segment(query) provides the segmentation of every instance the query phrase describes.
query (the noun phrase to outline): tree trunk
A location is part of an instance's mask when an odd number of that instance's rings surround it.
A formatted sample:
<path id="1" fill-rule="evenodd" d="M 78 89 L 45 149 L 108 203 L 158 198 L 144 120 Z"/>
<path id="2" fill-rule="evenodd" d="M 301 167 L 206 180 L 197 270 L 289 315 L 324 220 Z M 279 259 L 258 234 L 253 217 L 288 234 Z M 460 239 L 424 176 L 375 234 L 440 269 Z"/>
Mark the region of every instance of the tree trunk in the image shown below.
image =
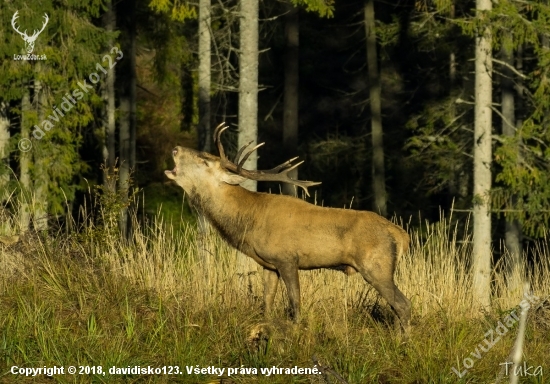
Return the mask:
<path id="1" fill-rule="evenodd" d="M 202 151 L 211 152 L 211 100 L 210 96 L 211 84 L 211 0 L 199 0 L 199 54 L 198 81 L 199 93 L 198 95 L 199 121 L 197 129 L 198 145 L 198 149 Z M 205 276 L 208 282 L 210 278 L 210 273 L 212 263 L 213 249 L 211 245 L 210 230 L 210 226 L 205 216 L 197 211 L 198 233 L 198 239 L 199 254 L 201 259 L 204 264 Z"/>
<path id="2" fill-rule="evenodd" d="M 516 292 L 521 298 L 523 281 L 522 270 L 522 249 L 521 242 L 522 232 L 520 222 L 516 219 L 506 218 L 505 229 L 505 243 L 507 262 L 506 275 L 506 279 L 509 291 Z M 502 132 L 503 136 L 515 137 L 516 132 L 515 99 L 514 88 L 513 73 L 508 67 L 504 66 L 502 70 L 501 91 L 502 127 Z M 501 57 L 503 62 L 507 63 L 510 67 L 514 67 L 514 62 L 513 51 L 506 48 L 506 44 L 503 44 L 501 50 Z M 511 36 L 506 37 L 511 41 Z"/>
<path id="3" fill-rule="evenodd" d="M 107 69 L 107 75 L 105 80 L 105 84 L 103 88 L 103 97 L 105 101 L 103 115 L 104 134 L 103 153 L 103 160 L 107 168 L 107 173 L 105 173 L 103 183 L 105 187 L 114 192 L 116 187 L 113 178 L 106 178 L 114 171 L 116 157 L 115 146 L 116 121 L 115 118 L 116 113 L 115 96 L 115 66 Z M 109 32 L 113 32 L 116 27 L 116 15 L 112 0 L 107 2 L 108 9 L 103 16 L 104 29 Z M 110 48 L 114 45 L 111 39 L 108 44 Z"/>
<path id="4" fill-rule="evenodd" d="M 33 148 L 34 162 L 34 185 L 33 189 L 34 193 L 33 206 L 33 226 L 36 231 L 44 231 L 48 229 L 47 216 L 48 187 L 49 183 L 47 160 L 48 158 L 47 150 L 48 146 L 46 142 L 44 145 L 38 145 Z M 38 121 L 44 121 L 44 115 L 45 95 L 41 81 L 35 79 L 34 84 L 34 98 L 37 111 Z M 37 66 L 38 71 L 40 67 L 38 63 Z"/>
<path id="5" fill-rule="evenodd" d="M 453 89 L 456 83 L 457 78 L 456 73 L 457 64 L 456 59 L 456 53 L 452 50 L 449 55 L 449 70 L 450 86 L 451 90 Z M 456 8 L 453 0 L 453 2 L 450 6 L 449 19 L 449 25 L 453 26 L 452 25 L 456 16 Z"/>
<path id="6" fill-rule="evenodd" d="M 258 90 L 258 32 L 258 0 L 241 0 L 240 21 L 240 26 L 239 91 L 238 124 L 239 125 L 238 146 L 239 148 L 247 144 L 252 141 L 252 145 L 256 145 L 257 139 Z M 243 167 L 250 170 L 257 170 L 257 151 L 255 151 L 249 157 Z M 241 185 L 250 190 L 256 190 L 256 181 L 249 180 Z"/>
<path id="7" fill-rule="evenodd" d="M 129 79 L 129 84 L 130 114 L 129 119 L 130 117 L 130 144 L 129 148 L 130 152 L 129 156 L 130 158 L 130 169 L 134 174 L 137 172 L 136 165 L 137 165 L 136 160 L 137 155 L 136 150 L 136 121 L 137 101 L 136 86 L 137 82 L 136 67 L 136 60 L 137 56 L 136 45 L 136 30 L 137 26 L 136 13 L 136 2 L 132 0 L 129 15 L 130 19 L 129 24 L 129 55 L 128 59 L 130 68 Z"/>
<path id="8" fill-rule="evenodd" d="M 136 91 L 137 79 L 136 69 L 137 51 L 136 30 L 137 26 L 136 11 L 136 2 L 132 0 L 130 9 L 129 34 L 130 34 L 129 51 L 130 79 L 129 87 L 130 115 L 130 120 L 129 124 L 130 128 L 129 159 L 130 173 L 137 176 L 137 149 L 136 145 L 137 129 L 137 95 Z M 127 237 L 132 238 L 133 226 L 131 219 L 127 219 Z M 130 180 L 128 180 L 128 188 L 130 185 Z M 135 206 L 132 206 L 132 210 L 134 210 Z M 131 215 L 131 217 L 135 217 L 135 215 Z"/>
<path id="9" fill-rule="evenodd" d="M 380 213 L 383 217 L 387 215 L 387 200 L 385 184 L 385 173 L 384 158 L 383 135 L 381 109 L 381 93 L 380 76 L 378 71 L 376 41 L 374 0 L 366 0 L 364 8 L 364 20 L 366 35 L 367 62 L 368 70 L 371 117 L 371 132 L 373 156 L 372 161 L 372 182 L 374 199 L 373 206 L 373 210 Z"/>
<path id="10" fill-rule="evenodd" d="M 120 107 L 119 130 L 119 185 L 118 187 L 120 191 L 128 191 L 130 178 L 130 99 L 129 95 L 127 93 L 120 95 Z M 121 232 L 125 237 L 128 229 L 128 212 L 127 208 L 122 208 L 120 215 L 120 220 L 119 224 Z M 127 193 L 124 198 L 126 204 L 128 200 Z"/>
<path id="11" fill-rule="evenodd" d="M 297 156 L 298 148 L 299 104 L 299 15 L 298 8 L 289 4 L 288 8 L 288 12 L 285 18 L 285 28 L 286 50 L 284 60 L 284 71 L 285 75 L 284 90 L 283 141 L 285 160 Z M 286 183 L 282 183 L 282 190 L 284 194 L 295 196 L 297 192 L 297 187 Z M 291 178 L 298 179 L 298 170 L 295 169 L 288 173 Z"/>
<path id="12" fill-rule="evenodd" d="M 461 209 L 469 209 L 471 205 L 470 194 L 470 177 L 472 176 L 465 168 L 465 161 L 457 161 L 454 165 L 454 174 L 451 181 L 449 190 L 454 200 L 454 207 Z M 455 51 L 451 51 L 449 55 L 449 72 L 450 94 L 451 98 L 456 93 L 455 89 L 458 85 L 457 70 L 457 60 Z M 456 9 L 455 4 L 452 4 L 450 10 L 449 19 L 450 19 L 449 23 L 453 23 L 456 16 Z M 457 114 L 456 111 L 456 103 L 452 103 L 451 108 L 451 115 L 450 120 L 454 121 Z M 458 224 L 463 228 L 464 220 L 459 220 Z"/>
<path id="13" fill-rule="evenodd" d="M 28 231 L 30 227 L 30 214 L 31 194 L 30 196 L 31 186 L 30 168 L 31 162 L 31 152 L 26 152 L 20 151 L 20 174 L 19 178 L 21 191 L 19 213 L 19 222 L 20 232 L 24 233 Z M 21 140 L 27 141 L 30 137 L 31 125 L 29 119 L 29 114 L 31 110 L 30 95 L 30 90 L 26 88 L 23 95 L 21 103 Z"/>
<path id="14" fill-rule="evenodd" d="M 124 37 L 123 50 L 125 54 L 126 62 L 121 62 L 120 75 L 122 91 L 120 97 L 120 111 L 119 154 L 120 159 L 119 170 L 119 190 L 128 192 L 130 185 L 130 179 L 131 171 L 135 171 L 136 151 L 135 143 L 136 133 L 136 75 L 135 71 L 136 37 L 135 2 L 127 1 L 125 11 L 128 17 L 123 24 L 126 33 Z M 120 228 L 123 236 L 127 236 L 129 232 L 128 209 L 124 207 L 121 211 L 120 224 Z M 125 203 L 128 204 L 128 197 L 126 193 L 125 198 Z"/>
<path id="15" fill-rule="evenodd" d="M 211 85 L 211 17 L 210 10 L 211 4 L 210 0 L 199 0 L 199 61 L 198 76 L 199 98 L 198 102 L 199 112 L 198 137 L 199 142 L 198 145 L 199 150 L 211 152 L 211 99 L 210 97 Z"/>
<path id="16" fill-rule="evenodd" d="M 8 115 L 8 103 L 0 100 L 0 204 L 6 202 L 9 196 L 8 185 L 10 180 L 9 159 L 10 121 Z"/>
<path id="17" fill-rule="evenodd" d="M 239 96 L 238 119 L 239 132 L 238 137 L 238 148 L 251 142 L 254 146 L 257 142 L 258 87 L 259 24 L 259 5 L 258 0 L 240 0 L 240 45 L 239 68 Z M 237 260 L 237 270 L 240 275 L 249 277 L 243 280 L 244 287 L 251 294 L 253 282 L 252 276 L 257 273 L 257 265 L 252 259 L 240 254 Z M 249 157 L 243 167 L 250 170 L 257 170 L 257 152 L 255 151 Z M 254 192 L 257 188 L 256 181 L 248 180 L 241 185 Z"/>
<path id="18" fill-rule="evenodd" d="M 193 74 L 195 69 L 192 60 L 182 60 L 180 70 L 181 83 L 182 95 L 183 95 L 182 100 L 181 111 L 183 115 L 181 122 L 181 131 L 189 131 L 193 125 L 193 117 L 195 109 L 194 90 L 194 84 L 195 82 Z"/>
<path id="19" fill-rule="evenodd" d="M 491 140 L 492 132 L 492 37 L 490 27 L 485 27 L 476 38 L 475 57 L 475 113 L 474 144 L 474 171 L 473 192 L 474 196 L 473 219 L 474 224 L 473 237 L 473 293 L 475 302 L 483 308 L 489 308 L 491 295 L 491 234 L 490 194 L 492 179 L 491 167 L 492 157 L 492 144 Z M 484 18 L 484 13 L 492 9 L 491 0 L 476 0 L 477 17 Z"/>

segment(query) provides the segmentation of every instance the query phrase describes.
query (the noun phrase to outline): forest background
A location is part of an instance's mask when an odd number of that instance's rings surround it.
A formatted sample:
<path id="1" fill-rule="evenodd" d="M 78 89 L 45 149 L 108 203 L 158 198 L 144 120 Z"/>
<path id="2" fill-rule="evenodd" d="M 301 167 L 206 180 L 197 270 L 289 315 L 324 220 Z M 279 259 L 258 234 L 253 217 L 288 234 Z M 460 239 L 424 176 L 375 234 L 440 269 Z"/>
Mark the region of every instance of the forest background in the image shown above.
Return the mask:
<path id="1" fill-rule="evenodd" d="M 84 260 L 105 252 L 118 263 L 129 250 L 95 249 L 98 239 L 131 248 L 159 220 L 194 245 L 196 223 L 202 235 L 204 226 L 187 204 L 180 189 L 165 181 L 164 170 L 172 168 L 171 149 L 178 144 L 212 152 L 211 129 L 223 120 L 234 128 L 227 143 L 231 153 L 250 140 L 268 143 L 246 166 L 266 170 L 296 155 L 305 160 L 299 171 L 299 179 L 321 181 L 308 200 L 325 206 L 372 210 L 402 223 L 417 239 L 416 254 L 427 263 L 458 259 L 441 277 L 464 282 L 461 300 L 477 309 L 508 309 L 520 301 L 525 280 L 540 297 L 544 297 L 549 259 L 546 246 L 550 208 L 549 88 L 550 48 L 550 7 L 543 1 L 469 1 L 329 2 L 306 0 L 293 3 L 270 1 L 187 2 L 162 0 L 132 1 L 9 1 L 0 4 L 0 235 L 6 256 L 14 242 L 23 260 L 34 252 L 50 258 L 49 245 L 70 256 L 63 247 L 83 247 Z M 293 193 L 280 184 L 268 183 L 257 185 L 259 191 Z M 147 285 L 157 276 L 135 271 L 125 276 Z M 16 261 L 34 271 L 44 267 L 42 258 L 30 262 Z M 377 376 L 380 371 L 355 373 L 345 368 L 351 378 Z M 441 252 L 426 251 L 436 232 Z M 4 276 L 7 299 L 14 274 Z M 30 51 L 46 60 L 20 60 Z M 409 280 L 412 291 L 414 279 L 429 278 L 419 272 Z M 162 254 L 180 254 L 167 244 Z M 62 246 L 48 243 L 52 238 L 69 242 Z M 5 361 L 21 359 L 7 352 Z M 22 308 L 14 303 L 13 319 Z M 90 312 L 82 315 L 90 328 Z M 34 30 L 34 46 L 28 42 Z"/>

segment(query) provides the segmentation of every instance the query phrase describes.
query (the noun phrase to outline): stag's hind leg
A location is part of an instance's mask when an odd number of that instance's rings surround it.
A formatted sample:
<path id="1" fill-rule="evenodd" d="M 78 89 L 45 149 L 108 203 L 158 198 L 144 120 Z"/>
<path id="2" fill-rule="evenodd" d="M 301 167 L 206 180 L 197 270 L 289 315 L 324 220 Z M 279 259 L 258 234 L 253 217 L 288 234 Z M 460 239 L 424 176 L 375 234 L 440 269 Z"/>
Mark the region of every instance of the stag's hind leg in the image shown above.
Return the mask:
<path id="1" fill-rule="evenodd" d="M 373 263 L 372 268 L 362 266 L 358 270 L 367 282 L 372 285 L 389 304 L 397 315 L 401 326 L 405 332 L 409 331 L 411 312 L 411 303 L 403 293 L 398 288 L 394 283 L 393 274 L 393 268 L 388 268 L 379 263 Z"/>

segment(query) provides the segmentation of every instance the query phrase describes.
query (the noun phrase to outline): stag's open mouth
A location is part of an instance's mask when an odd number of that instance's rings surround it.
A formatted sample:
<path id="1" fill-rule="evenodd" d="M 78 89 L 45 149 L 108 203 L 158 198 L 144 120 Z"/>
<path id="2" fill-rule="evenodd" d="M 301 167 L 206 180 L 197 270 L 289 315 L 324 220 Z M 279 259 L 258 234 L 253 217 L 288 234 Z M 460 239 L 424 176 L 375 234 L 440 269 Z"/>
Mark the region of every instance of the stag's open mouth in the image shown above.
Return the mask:
<path id="1" fill-rule="evenodd" d="M 171 176 L 176 177 L 177 175 L 177 166 L 172 170 L 166 170 L 165 173 L 167 175 L 171 178 L 173 177 Z"/>
<path id="2" fill-rule="evenodd" d="M 178 152 L 177 148 L 175 148 L 172 152 L 172 154 L 173 158 L 176 164 L 173 170 L 171 171 L 174 176 L 178 175 L 177 174 L 177 162 L 175 161 L 176 157 L 176 156 Z"/>

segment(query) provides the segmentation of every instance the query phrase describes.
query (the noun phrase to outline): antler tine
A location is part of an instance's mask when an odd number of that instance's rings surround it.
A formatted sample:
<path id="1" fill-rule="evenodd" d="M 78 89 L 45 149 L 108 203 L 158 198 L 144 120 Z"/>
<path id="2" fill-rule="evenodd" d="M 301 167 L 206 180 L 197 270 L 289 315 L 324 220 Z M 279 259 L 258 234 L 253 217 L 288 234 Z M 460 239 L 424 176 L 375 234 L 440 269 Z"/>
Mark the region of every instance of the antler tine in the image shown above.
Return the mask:
<path id="1" fill-rule="evenodd" d="M 217 126 L 216 127 L 213 134 L 213 139 L 216 144 L 219 140 L 221 133 L 222 132 L 226 129 L 230 128 L 224 124 L 226 123 L 224 121 Z M 220 133 L 220 131 L 223 127 L 223 129 Z"/>
<path id="2" fill-rule="evenodd" d="M 44 17 L 45 20 L 42 27 L 40 31 L 34 30 L 33 38 L 35 36 L 38 36 L 45 28 L 48 23 L 49 19 L 48 15 L 45 13 L 43 17 Z"/>
<path id="3" fill-rule="evenodd" d="M 235 163 L 237 164 L 239 161 L 240 157 L 245 149 L 249 146 L 255 141 L 253 140 L 250 141 L 250 142 L 245 145 L 242 146 L 239 150 L 235 157 L 234 162 Z"/>
<path id="4" fill-rule="evenodd" d="M 220 154 L 220 158 L 225 159 L 226 159 L 224 150 L 221 141 L 220 137 L 222 132 L 230 128 L 228 127 L 230 126 L 226 126 L 224 121 L 216 127 L 213 134 L 213 138 L 214 142 L 217 146 Z"/>
<path id="5" fill-rule="evenodd" d="M 247 152 L 243 158 L 239 163 L 237 169 L 240 174 L 240 172 L 244 164 L 250 155 L 260 147 L 264 145 L 266 143 L 264 142 L 257 145 Z M 252 143 L 250 143 L 245 147 L 247 147 Z"/>
<path id="6" fill-rule="evenodd" d="M 276 173 L 274 174 L 278 173 L 283 169 L 284 169 L 292 165 L 291 163 L 297 159 L 298 159 L 298 156 L 288 160 L 285 162 L 269 170 L 266 170 L 262 172 L 271 174 Z M 302 160 L 302 162 L 300 164 L 304 162 Z"/>
<path id="7" fill-rule="evenodd" d="M 322 183 L 320 182 L 301 181 L 299 182 L 301 183 L 293 183 L 296 185 L 302 188 L 304 191 L 307 197 L 310 197 L 310 195 L 307 188 L 311 186 L 319 185 Z"/>
<path id="8" fill-rule="evenodd" d="M 250 171 L 243 169 L 238 173 L 252 180 L 265 181 L 278 181 L 288 183 L 302 188 L 307 196 L 310 197 L 307 187 L 318 185 L 322 182 L 305 181 L 301 180 L 296 180 L 289 177 L 288 173 L 302 164 L 305 161 L 301 161 L 289 167 L 290 163 L 290 160 L 268 171 Z M 283 168 L 286 167 L 286 169 L 284 169 L 279 172 L 275 172 L 274 170 Z"/>
<path id="9" fill-rule="evenodd" d="M 287 174 L 288 173 L 299 166 L 304 163 L 304 160 L 301 161 L 287 168 L 280 172 L 280 174 L 286 173 L 284 174 Z"/>
<path id="10" fill-rule="evenodd" d="M 290 163 L 298 157 L 296 157 L 274 168 L 269 171 L 272 171 L 283 166 L 287 167 L 287 168 L 278 173 L 275 174 L 277 181 L 287 182 L 302 188 L 307 196 L 310 197 L 309 193 L 307 189 L 308 187 L 321 184 L 321 182 L 306 181 L 300 180 L 295 180 L 289 177 L 287 174 L 305 162 L 303 160 L 289 167 Z"/>
<path id="11" fill-rule="evenodd" d="M 304 191 L 307 197 L 310 197 L 310 195 L 307 188 L 313 186 L 321 184 L 321 182 L 306 181 L 298 180 L 291 179 L 289 178 L 290 181 L 287 180 L 286 182 L 297 186 L 302 188 Z M 283 181 L 285 180 L 280 180 Z"/>
<path id="12" fill-rule="evenodd" d="M 19 30 L 16 25 L 16 20 L 19 18 L 18 11 L 16 11 L 13 16 L 11 22 L 12 26 L 16 32 L 23 36 L 26 36 L 26 29 L 24 33 L 19 31 Z"/>

